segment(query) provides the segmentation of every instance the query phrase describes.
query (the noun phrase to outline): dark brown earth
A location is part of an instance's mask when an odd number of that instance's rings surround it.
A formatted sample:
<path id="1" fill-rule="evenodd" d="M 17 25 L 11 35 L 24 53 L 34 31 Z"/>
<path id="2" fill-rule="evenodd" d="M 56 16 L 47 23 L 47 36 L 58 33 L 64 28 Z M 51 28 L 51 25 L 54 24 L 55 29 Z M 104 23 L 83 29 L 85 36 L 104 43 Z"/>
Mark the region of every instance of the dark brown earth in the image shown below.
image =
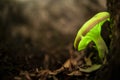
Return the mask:
<path id="1" fill-rule="evenodd" d="M 75 0 L 66 1 L 62 0 L 58 1 L 54 0 L 43 0 L 45 1 L 37 0 L 33 0 L 35 1 L 29 0 L 0 0 L 0 80 L 91 80 L 95 77 L 93 77 L 96 73 L 96 71 L 91 73 L 86 73 L 79 71 L 79 67 L 88 67 L 84 57 L 85 56 L 89 57 L 90 56 L 85 54 L 93 52 L 97 54 L 96 50 L 88 46 L 88 49 L 85 50 L 81 52 L 78 52 L 73 49 L 73 44 L 75 36 L 77 32 L 77 31 L 84 22 L 99 11 L 105 11 L 106 9 L 104 0 L 79 0 L 81 1 Z M 89 65 L 91 61 L 87 61 Z M 95 62 L 92 60 L 93 63 L 97 63 Z M 95 56 L 97 55 L 92 55 Z"/>

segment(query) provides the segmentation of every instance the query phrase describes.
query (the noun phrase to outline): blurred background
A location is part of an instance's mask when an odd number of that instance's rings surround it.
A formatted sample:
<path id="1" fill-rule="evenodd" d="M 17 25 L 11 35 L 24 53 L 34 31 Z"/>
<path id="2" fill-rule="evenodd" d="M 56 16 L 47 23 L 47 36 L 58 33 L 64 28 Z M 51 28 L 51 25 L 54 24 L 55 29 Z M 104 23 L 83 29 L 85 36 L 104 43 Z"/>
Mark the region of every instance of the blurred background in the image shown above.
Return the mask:
<path id="1" fill-rule="evenodd" d="M 28 70 L 36 68 L 47 69 L 55 69 L 60 67 L 64 62 L 64 61 L 68 59 L 70 55 L 68 50 L 72 49 L 73 43 L 78 30 L 85 21 L 86 21 L 95 14 L 101 11 L 106 11 L 106 0 L 0 0 L 0 75 L 9 76 L 16 73 L 18 70 L 18 73 L 21 69 L 24 70 Z"/>

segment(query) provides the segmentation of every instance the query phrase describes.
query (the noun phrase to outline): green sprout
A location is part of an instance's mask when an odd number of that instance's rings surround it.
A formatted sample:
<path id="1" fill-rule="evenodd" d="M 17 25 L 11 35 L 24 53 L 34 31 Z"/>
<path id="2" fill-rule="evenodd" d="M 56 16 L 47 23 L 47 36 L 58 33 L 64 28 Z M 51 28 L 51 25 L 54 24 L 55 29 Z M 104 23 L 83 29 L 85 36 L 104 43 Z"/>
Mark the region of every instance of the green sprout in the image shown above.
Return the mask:
<path id="1" fill-rule="evenodd" d="M 96 47 L 98 51 L 98 54 L 101 60 L 103 60 L 105 56 L 105 53 L 108 53 L 108 49 L 105 42 L 101 36 L 101 27 L 105 22 L 110 20 L 110 14 L 107 12 L 102 12 L 98 13 L 89 20 L 82 26 L 78 32 L 74 42 L 74 48 L 78 50 L 79 51 L 80 51 L 86 48 L 88 44 L 92 41 L 94 42 Z"/>

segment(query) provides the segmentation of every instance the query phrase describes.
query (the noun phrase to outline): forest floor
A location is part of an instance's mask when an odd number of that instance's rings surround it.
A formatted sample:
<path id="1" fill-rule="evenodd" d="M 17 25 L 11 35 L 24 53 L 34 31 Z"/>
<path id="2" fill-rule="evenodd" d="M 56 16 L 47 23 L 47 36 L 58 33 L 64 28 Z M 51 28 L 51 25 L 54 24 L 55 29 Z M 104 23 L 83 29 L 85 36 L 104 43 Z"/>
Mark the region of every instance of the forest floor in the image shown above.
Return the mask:
<path id="1" fill-rule="evenodd" d="M 97 52 L 93 47 L 94 44 L 91 43 L 86 49 L 80 52 L 78 52 L 70 48 L 68 53 L 70 54 L 69 58 L 64 61 L 65 62 L 61 65 L 62 66 L 55 69 L 54 67 L 56 66 L 52 66 L 53 69 L 45 68 L 47 69 L 38 68 L 38 67 L 27 70 L 23 70 L 21 69 L 17 75 L 11 75 L 14 76 L 14 80 L 92 80 L 96 77 L 94 77 L 96 74 L 98 70 L 101 66 L 99 61 L 97 57 L 99 57 L 96 54 Z M 47 57 L 44 59 L 46 63 L 47 64 L 43 64 L 47 66 L 48 66 L 49 62 L 48 61 L 48 56 L 45 56 Z M 34 64 L 30 64 L 31 66 Z"/>

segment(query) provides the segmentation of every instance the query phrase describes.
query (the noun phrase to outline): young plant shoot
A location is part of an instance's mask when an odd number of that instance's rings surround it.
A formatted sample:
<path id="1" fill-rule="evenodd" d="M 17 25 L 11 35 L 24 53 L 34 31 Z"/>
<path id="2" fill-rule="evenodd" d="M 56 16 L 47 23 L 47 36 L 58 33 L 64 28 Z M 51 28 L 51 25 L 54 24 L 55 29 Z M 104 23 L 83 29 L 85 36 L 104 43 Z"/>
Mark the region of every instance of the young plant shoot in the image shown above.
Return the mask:
<path id="1" fill-rule="evenodd" d="M 78 32 L 74 42 L 74 48 L 78 50 L 79 51 L 80 51 L 86 48 L 88 44 L 92 41 L 94 42 L 98 51 L 99 56 L 102 61 L 103 61 L 104 57 L 105 57 L 105 53 L 108 53 L 108 49 L 105 42 L 101 36 L 101 28 L 103 24 L 107 21 L 109 21 L 110 17 L 110 14 L 107 12 L 102 12 L 98 13 L 89 20 L 82 26 Z"/>

